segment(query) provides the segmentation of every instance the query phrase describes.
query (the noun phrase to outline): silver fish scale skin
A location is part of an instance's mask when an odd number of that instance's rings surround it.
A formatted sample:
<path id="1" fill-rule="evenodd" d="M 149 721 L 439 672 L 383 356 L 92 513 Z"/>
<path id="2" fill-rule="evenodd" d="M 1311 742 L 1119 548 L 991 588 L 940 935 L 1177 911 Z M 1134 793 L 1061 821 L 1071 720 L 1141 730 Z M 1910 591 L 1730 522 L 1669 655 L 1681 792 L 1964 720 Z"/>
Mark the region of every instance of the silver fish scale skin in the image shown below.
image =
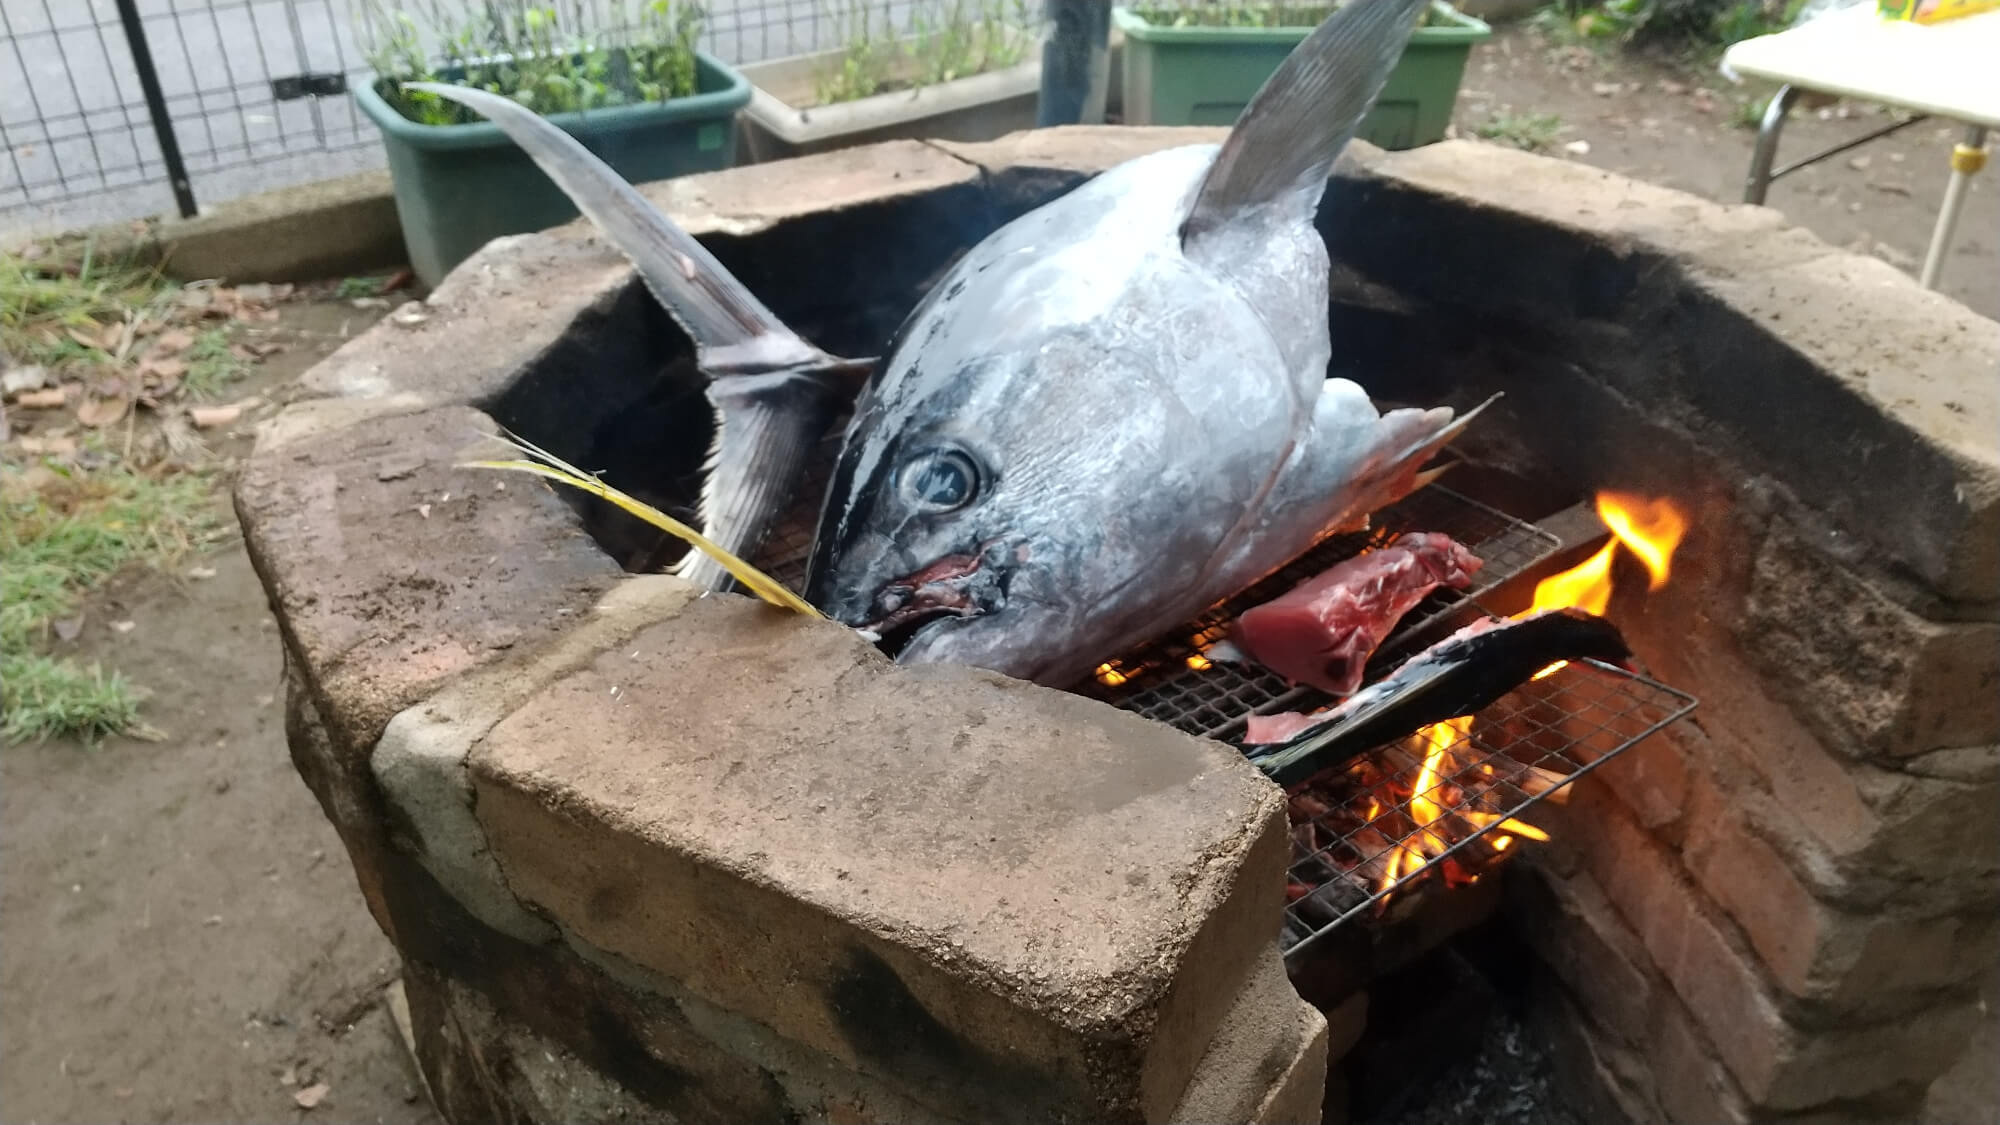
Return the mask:
<path id="1" fill-rule="evenodd" d="M 1183 255 L 1178 231 L 1217 145 L 1163 151 L 1128 163 L 1001 229 L 967 255 L 915 313 L 887 367 L 859 404 L 838 464 L 808 594 L 830 615 L 853 624 L 868 620 L 880 588 L 941 558 L 1000 537 L 1023 542 L 1028 557 L 1009 574 L 1007 603 L 995 613 L 929 624 L 898 656 L 903 663 L 960 662 L 1058 686 L 1276 568 L 1308 547 L 1354 498 L 1343 479 L 1382 450 L 1385 427 L 1359 387 L 1327 384 L 1326 256 L 1311 226 L 1270 213 L 1246 223 L 1243 250 L 1196 262 Z M 977 502 L 945 515 L 915 510 L 897 491 L 897 469 L 911 457 L 943 445 L 965 450 L 989 471 Z"/>

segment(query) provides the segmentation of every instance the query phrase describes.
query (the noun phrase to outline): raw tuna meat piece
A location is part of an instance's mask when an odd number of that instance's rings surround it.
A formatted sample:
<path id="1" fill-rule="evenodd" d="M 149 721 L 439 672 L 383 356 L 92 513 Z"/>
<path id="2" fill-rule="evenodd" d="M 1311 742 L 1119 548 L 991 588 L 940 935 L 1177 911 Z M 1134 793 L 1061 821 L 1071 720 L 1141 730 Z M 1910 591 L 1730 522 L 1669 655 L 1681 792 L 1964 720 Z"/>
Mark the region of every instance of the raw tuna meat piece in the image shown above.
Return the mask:
<path id="1" fill-rule="evenodd" d="M 1442 533 L 1406 533 L 1387 546 L 1349 559 L 1237 618 L 1230 639 L 1245 655 L 1294 683 L 1310 685 L 1337 696 L 1352 693 L 1360 684 L 1368 658 L 1404 615 L 1440 585 L 1464 590 L 1483 564 L 1471 551 Z"/>

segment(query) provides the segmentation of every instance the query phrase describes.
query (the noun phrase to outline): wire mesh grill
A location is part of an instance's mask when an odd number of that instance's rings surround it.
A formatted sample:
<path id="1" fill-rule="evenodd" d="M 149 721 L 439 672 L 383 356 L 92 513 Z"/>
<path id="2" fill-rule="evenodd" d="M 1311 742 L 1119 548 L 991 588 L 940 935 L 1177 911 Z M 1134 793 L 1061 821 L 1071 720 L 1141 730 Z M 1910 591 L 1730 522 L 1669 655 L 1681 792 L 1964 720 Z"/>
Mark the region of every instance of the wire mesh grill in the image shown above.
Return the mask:
<path id="1" fill-rule="evenodd" d="M 1288 802 L 1293 848 L 1280 944 L 1288 961 L 1295 961 L 1332 930 L 1425 885 L 1468 883 L 1507 858 L 1518 817 L 1694 709 L 1694 697 L 1647 678 L 1592 661 L 1571 664 L 1517 690 L 1434 740 L 1419 736 L 1351 761 L 1292 790 Z"/>
<path id="2" fill-rule="evenodd" d="M 1559 543 L 1555 536 L 1439 485 L 1432 485 L 1377 513 L 1368 532 L 1330 536 L 1288 566 L 1184 626 L 1099 668 L 1097 677 L 1072 689 L 1196 735 L 1234 741 L 1250 714 L 1313 709 L 1332 701 L 1317 689 L 1290 686 L 1283 678 L 1257 667 L 1208 661 L 1203 652 L 1222 638 L 1236 614 L 1271 599 L 1361 551 L 1381 546 L 1407 531 L 1444 532 L 1473 551 L 1484 563 L 1467 590 L 1438 589 L 1411 610 L 1371 660 L 1369 676 L 1442 635 L 1440 629 L 1470 600 L 1501 585 L 1554 553 Z"/>

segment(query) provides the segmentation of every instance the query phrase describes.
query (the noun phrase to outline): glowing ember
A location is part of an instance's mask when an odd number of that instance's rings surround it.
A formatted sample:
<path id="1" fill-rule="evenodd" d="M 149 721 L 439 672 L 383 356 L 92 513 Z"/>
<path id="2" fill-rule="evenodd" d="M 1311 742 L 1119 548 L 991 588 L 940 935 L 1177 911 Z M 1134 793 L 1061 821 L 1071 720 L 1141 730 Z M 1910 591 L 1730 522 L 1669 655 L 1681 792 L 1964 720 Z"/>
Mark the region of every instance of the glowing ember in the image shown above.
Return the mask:
<path id="1" fill-rule="evenodd" d="M 1189 655 L 1186 659 L 1187 668 L 1198 671 L 1212 667 L 1212 662 L 1206 657 L 1199 653 Z"/>
<path id="2" fill-rule="evenodd" d="M 1098 665 L 1094 673 L 1095 677 L 1099 683 L 1109 687 L 1117 687 L 1127 682 L 1128 677 L 1109 663 Z"/>

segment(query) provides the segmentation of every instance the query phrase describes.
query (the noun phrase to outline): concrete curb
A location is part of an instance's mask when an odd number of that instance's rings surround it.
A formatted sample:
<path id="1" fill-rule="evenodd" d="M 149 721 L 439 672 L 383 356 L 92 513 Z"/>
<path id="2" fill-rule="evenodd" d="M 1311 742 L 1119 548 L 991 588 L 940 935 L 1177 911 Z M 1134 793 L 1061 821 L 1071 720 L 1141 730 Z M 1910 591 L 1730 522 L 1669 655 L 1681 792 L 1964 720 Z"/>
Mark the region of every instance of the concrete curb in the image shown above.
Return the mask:
<path id="1" fill-rule="evenodd" d="M 193 219 L 159 218 L 112 224 L 43 240 L 62 242 L 91 238 L 99 253 L 126 253 L 162 267 L 168 276 L 184 281 L 215 278 L 237 283 L 313 280 L 382 270 L 404 264 L 407 258 L 388 171 L 376 170 L 272 191 L 228 201 Z"/>

